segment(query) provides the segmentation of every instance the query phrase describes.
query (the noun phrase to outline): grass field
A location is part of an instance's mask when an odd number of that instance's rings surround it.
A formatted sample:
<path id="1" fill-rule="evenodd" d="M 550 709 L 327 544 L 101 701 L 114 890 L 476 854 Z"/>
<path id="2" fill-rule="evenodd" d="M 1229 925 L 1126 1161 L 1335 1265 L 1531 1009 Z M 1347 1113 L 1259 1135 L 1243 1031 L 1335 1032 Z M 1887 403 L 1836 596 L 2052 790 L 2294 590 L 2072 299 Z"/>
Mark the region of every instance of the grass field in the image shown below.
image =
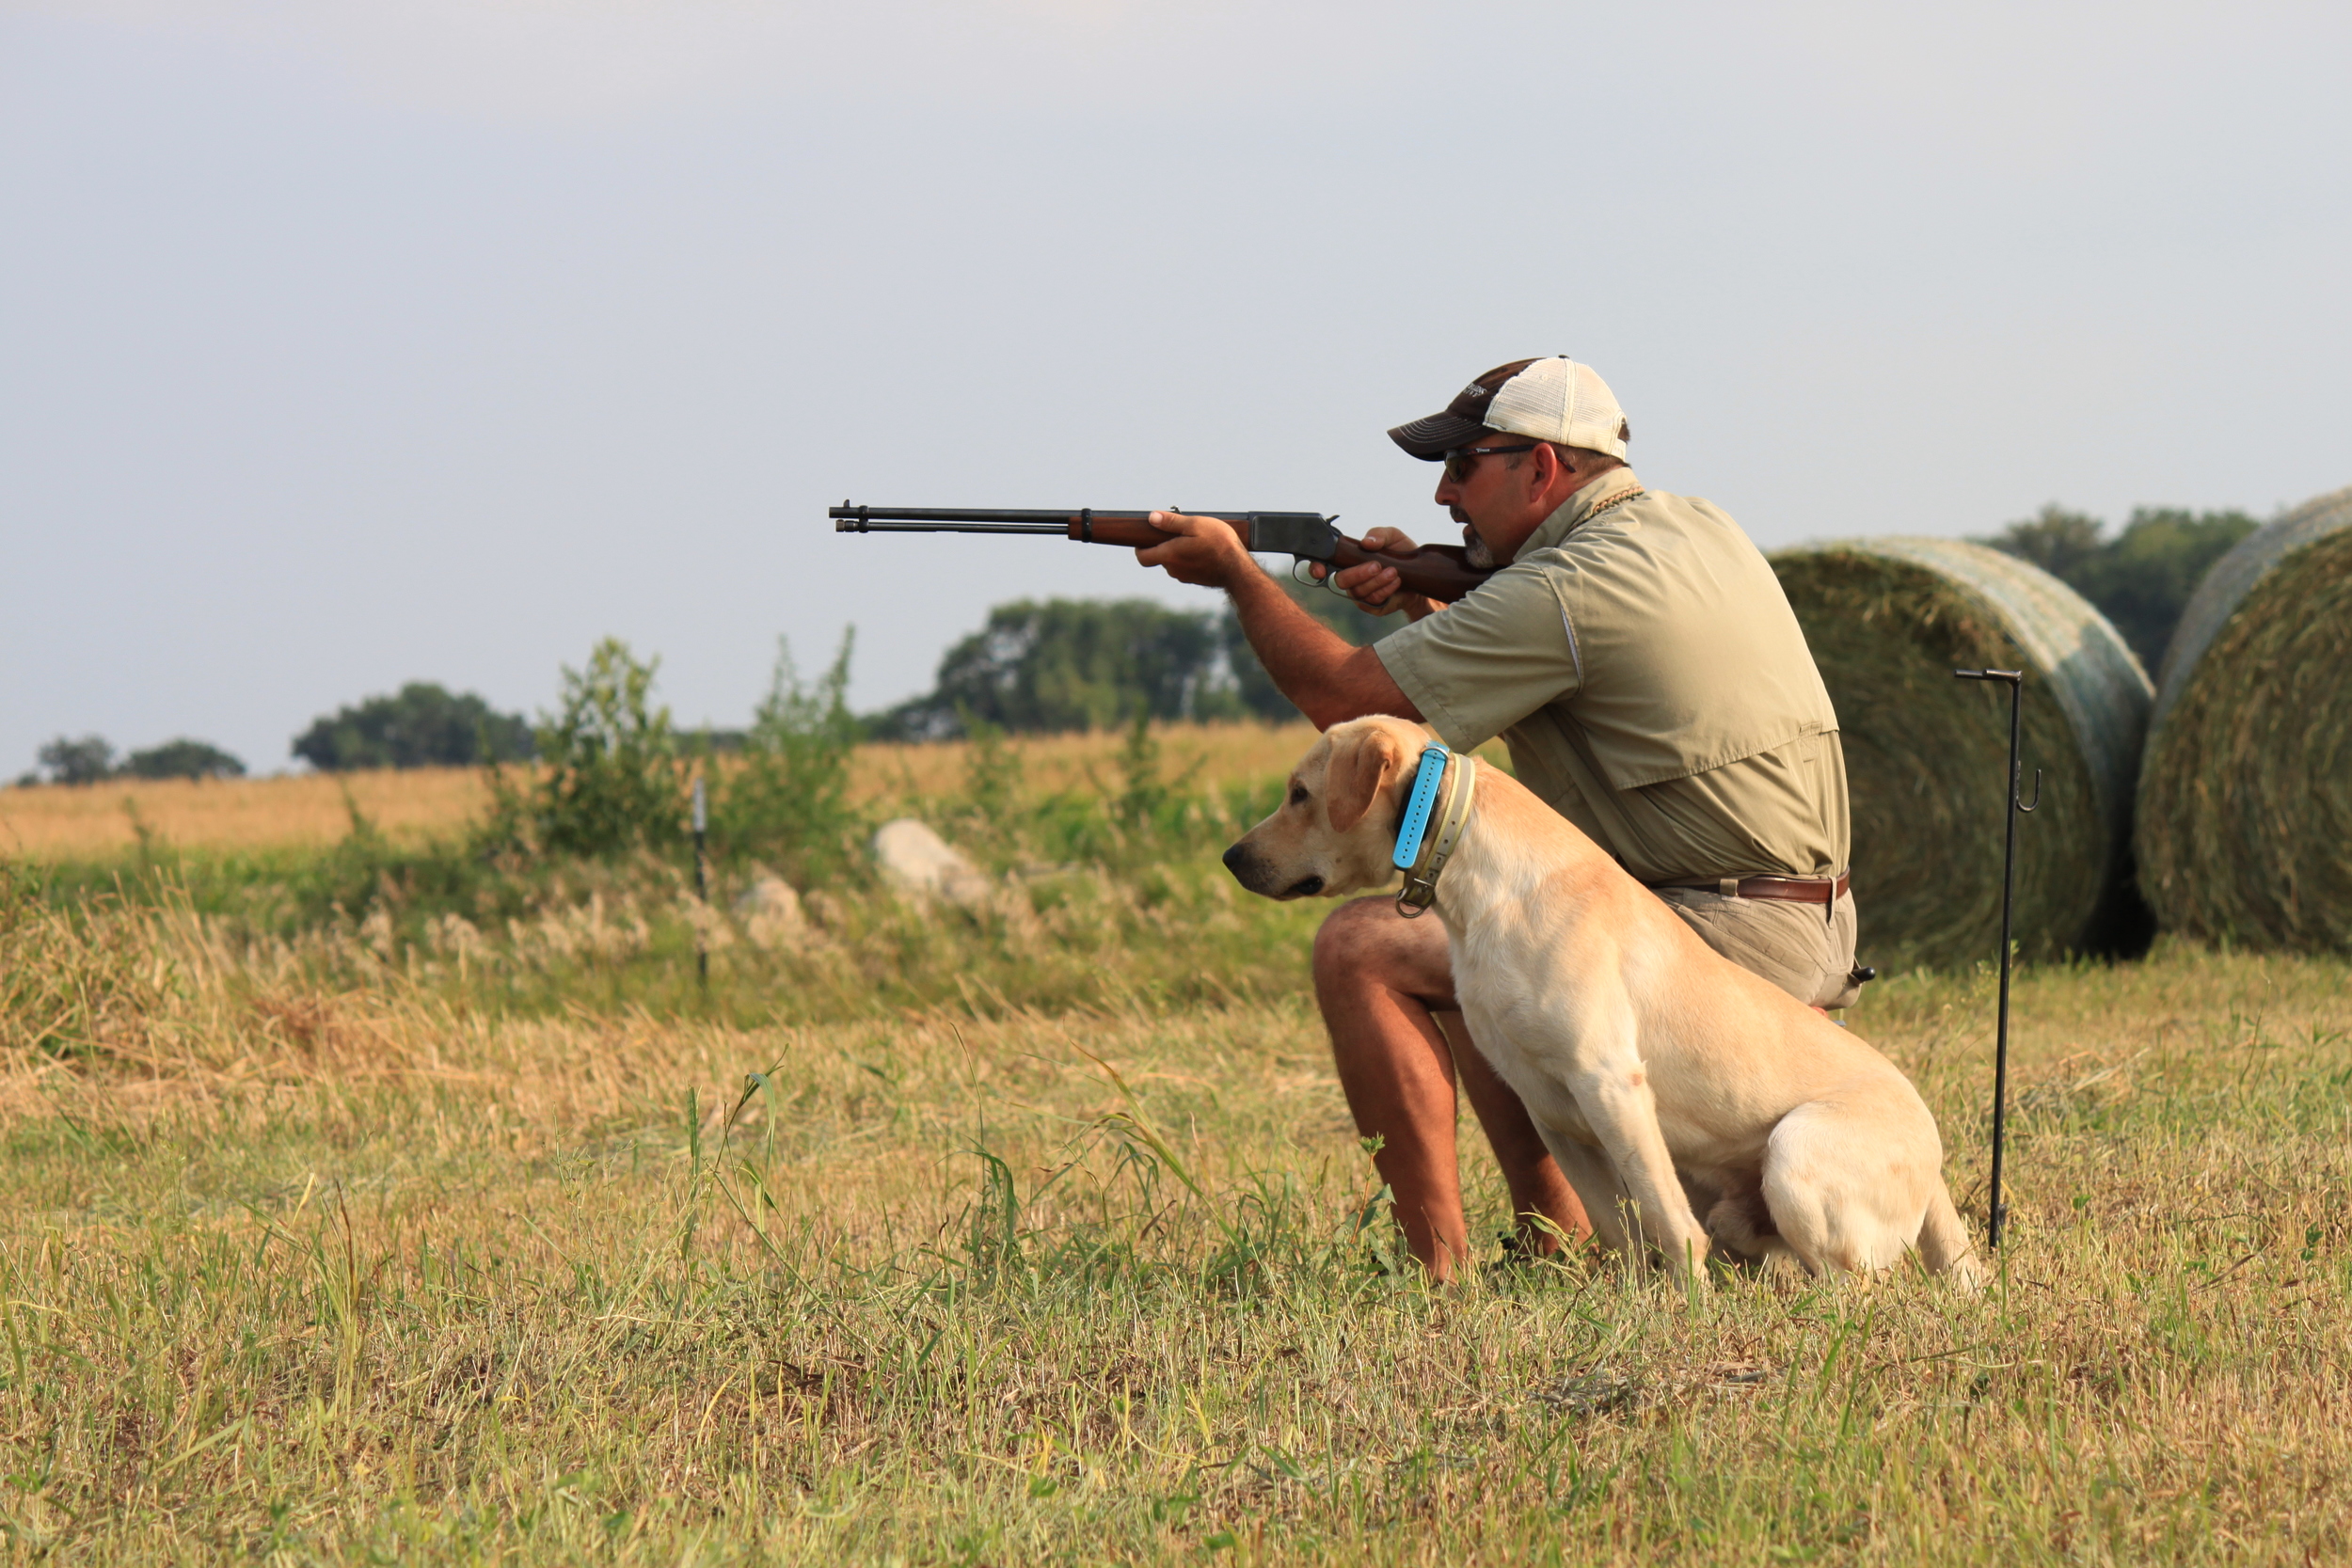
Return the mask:
<path id="1" fill-rule="evenodd" d="M 2011 1240 L 1997 1284 L 1973 1298 L 1907 1276 L 1843 1290 L 1734 1282 L 1691 1300 L 1610 1263 L 1523 1265 L 1436 1291 L 1401 1268 L 1298 971 L 1316 913 L 1217 894 L 1205 826 L 1164 859 L 1062 870 L 977 911 L 916 918 L 859 894 L 791 952 L 726 933 L 705 1006 L 655 869 L 583 874 L 525 919 L 426 942 L 352 919 L 288 936 L 167 895 L 37 897 L 20 877 L 0 905 L 0 1126 L 13 1180 L 0 1204 L 0 1538 L 16 1557 L 61 1561 L 892 1562 L 2325 1562 L 2352 1551 L 2352 1443 L 2344 1408 L 2352 1335 L 2352 974 L 2341 961 L 2242 958 L 2164 944 L 2139 964 L 2032 970 L 2019 985 Z M 1875 984 L 1851 1021 L 1916 1078 L 1943 1121 L 1955 1193 L 1980 1225 L 1991 995 L 1984 976 L 1906 975 Z M 1479 1227 L 1503 1228 L 1499 1185 L 1482 1157 L 1471 1174 Z M 1108 754 L 1067 742 L 1073 779 Z"/>

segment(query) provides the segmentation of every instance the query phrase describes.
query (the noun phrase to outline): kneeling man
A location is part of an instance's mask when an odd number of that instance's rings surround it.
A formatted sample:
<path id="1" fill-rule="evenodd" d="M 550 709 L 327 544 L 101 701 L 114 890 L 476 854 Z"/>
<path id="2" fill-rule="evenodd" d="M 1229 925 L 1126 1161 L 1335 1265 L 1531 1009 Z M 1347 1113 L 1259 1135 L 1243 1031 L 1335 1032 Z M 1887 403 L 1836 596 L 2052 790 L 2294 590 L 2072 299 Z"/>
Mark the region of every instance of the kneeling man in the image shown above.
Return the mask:
<path id="1" fill-rule="evenodd" d="M 1423 721 L 1458 751 L 1502 736 L 1519 780 L 1650 887 L 1716 951 L 1813 1006 L 1844 1007 L 1857 995 L 1846 783 L 1835 712 L 1772 567 L 1730 516 L 1707 501 L 1646 490 L 1625 462 L 1629 429 L 1613 396 L 1592 368 L 1558 357 L 1512 362 L 1477 378 L 1442 412 L 1388 432 L 1408 455 L 1444 464 L 1434 499 L 1462 526 L 1473 563 L 1502 567 L 1458 603 L 1444 608 L 1401 591 L 1393 569 L 1372 564 L 1338 574 L 1337 584 L 1375 614 L 1402 612 L 1410 622 L 1373 646 L 1355 649 L 1294 604 L 1223 523 L 1167 513 L 1152 521 L 1187 536 L 1137 553 L 1181 580 L 1227 589 L 1250 643 L 1278 687 L 1320 728 L 1375 713 Z M 1572 1235 L 1590 1226 L 1520 1101 L 1470 1045 L 1454 1002 L 1445 934 L 1436 920 L 1406 920 L 1385 895 L 1343 905 L 1317 935 L 1314 979 L 1343 1085 L 1415 1256 L 1441 1279 L 1470 1258 L 1455 1160 L 1456 1076 L 1487 1134 L 1508 1186 L 1522 1244 L 1549 1249 L 1535 1216 Z M 1402 532 L 1375 529 L 1364 540 L 1371 548 L 1410 549 Z"/>

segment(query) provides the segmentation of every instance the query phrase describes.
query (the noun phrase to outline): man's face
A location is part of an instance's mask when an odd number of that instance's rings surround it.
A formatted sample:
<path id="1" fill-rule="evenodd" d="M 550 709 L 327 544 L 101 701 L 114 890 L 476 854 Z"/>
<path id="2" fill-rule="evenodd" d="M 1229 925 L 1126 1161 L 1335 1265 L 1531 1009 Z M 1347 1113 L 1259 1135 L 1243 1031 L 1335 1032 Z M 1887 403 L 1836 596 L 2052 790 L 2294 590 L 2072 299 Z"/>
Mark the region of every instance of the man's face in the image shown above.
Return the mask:
<path id="1" fill-rule="evenodd" d="M 1468 451 L 1444 463 L 1433 499 L 1448 509 L 1450 516 L 1464 528 L 1469 564 L 1480 569 L 1490 569 L 1505 562 L 1533 530 L 1526 520 L 1534 483 L 1539 476 L 1534 451 L 1518 451 L 1478 454 Z M 1502 431 L 1486 431 L 1471 445 L 1475 448 L 1527 448 L 1532 438 Z"/>

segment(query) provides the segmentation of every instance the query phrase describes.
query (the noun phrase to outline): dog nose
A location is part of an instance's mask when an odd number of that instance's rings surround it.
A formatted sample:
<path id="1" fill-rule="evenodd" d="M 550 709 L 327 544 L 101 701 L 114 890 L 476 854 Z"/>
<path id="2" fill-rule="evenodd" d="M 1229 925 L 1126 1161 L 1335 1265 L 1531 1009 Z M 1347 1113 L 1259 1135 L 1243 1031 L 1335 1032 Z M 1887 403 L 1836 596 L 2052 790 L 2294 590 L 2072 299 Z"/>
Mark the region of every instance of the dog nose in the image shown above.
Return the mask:
<path id="1" fill-rule="evenodd" d="M 1244 847 L 1243 844 L 1237 843 L 1226 850 L 1221 858 L 1223 863 L 1230 872 L 1237 877 L 1241 875 Z"/>

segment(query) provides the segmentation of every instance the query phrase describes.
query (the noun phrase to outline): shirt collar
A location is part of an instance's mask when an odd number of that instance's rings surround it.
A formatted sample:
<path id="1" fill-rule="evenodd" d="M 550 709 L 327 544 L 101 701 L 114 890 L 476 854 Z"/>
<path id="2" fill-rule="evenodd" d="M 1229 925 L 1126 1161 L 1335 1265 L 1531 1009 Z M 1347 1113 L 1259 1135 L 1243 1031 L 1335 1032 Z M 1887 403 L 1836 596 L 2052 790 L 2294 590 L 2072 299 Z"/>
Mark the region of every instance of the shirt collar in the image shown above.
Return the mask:
<path id="1" fill-rule="evenodd" d="M 1526 560 L 1534 553 L 1557 546 L 1581 525 L 1593 516 L 1602 504 L 1625 493 L 1643 488 L 1631 468 L 1618 466 L 1605 471 L 1574 493 L 1529 536 L 1513 557 L 1513 563 Z"/>

